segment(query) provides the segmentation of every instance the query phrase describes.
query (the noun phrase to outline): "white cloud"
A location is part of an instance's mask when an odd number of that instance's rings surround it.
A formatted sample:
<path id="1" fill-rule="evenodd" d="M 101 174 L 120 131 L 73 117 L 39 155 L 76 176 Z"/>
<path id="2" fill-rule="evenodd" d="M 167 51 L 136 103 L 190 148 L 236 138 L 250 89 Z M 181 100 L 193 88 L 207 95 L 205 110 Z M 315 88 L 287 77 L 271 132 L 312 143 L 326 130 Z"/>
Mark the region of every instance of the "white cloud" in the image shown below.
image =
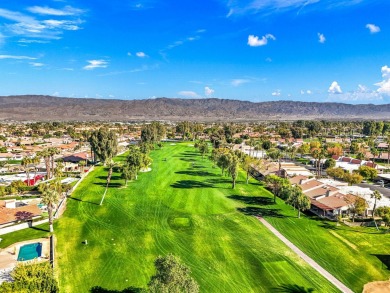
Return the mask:
<path id="1" fill-rule="evenodd" d="M 383 102 L 383 98 L 381 94 L 376 91 L 369 90 L 366 86 L 362 85 L 359 84 L 357 89 L 353 91 L 342 93 L 337 94 L 339 95 L 329 94 L 328 99 L 327 101 L 340 102 L 358 102 L 362 103 L 369 102 Z"/>
<path id="2" fill-rule="evenodd" d="M 271 93 L 273 94 L 270 95 L 275 96 L 280 96 L 281 95 L 281 91 L 279 90 L 277 90 Z"/>
<path id="3" fill-rule="evenodd" d="M 0 59 L 8 59 L 25 60 L 35 60 L 38 58 L 26 56 L 7 55 L 0 55 Z"/>
<path id="4" fill-rule="evenodd" d="M 381 68 L 381 70 L 382 76 L 384 80 L 375 84 L 375 85 L 379 87 L 379 89 L 377 89 L 377 92 L 382 94 L 389 95 L 390 97 L 390 68 L 386 65 Z"/>
<path id="5" fill-rule="evenodd" d="M 52 96 L 58 97 L 60 94 L 57 90 L 56 92 L 52 93 Z"/>
<path id="6" fill-rule="evenodd" d="M 381 68 L 382 76 L 383 78 L 388 79 L 390 78 L 390 68 L 386 65 Z"/>
<path id="7" fill-rule="evenodd" d="M 330 0 L 326 1 L 316 0 L 250 0 L 242 1 L 226 0 L 228 12 L 226 17 L 230 17 L 234 15 L 251 15 L 260 13 L 266 15 L 273 13 L 281 13 L 292 10 L 296 10 L 298 15 L 305 8 L 310 6 L 310 10 L 322 10 L 327 9 L 342 8 L 348 6 L 357 5 L 365 0 Z"/>
<path id="8" fill-rule="evenodd" d="M 78 23 L 74 21 L 60 20 L 45 20 L 41 23 L 43 23 L 47 29 L 58 29 L 69 30 L 73 31 L 81 29 L 77 24 Z"/>
<path id="9" fill-rule="evenodd" d="M 7 33 L 7 35 L 12 36 L 24 37 L 38 39 L 61 39 L 63 31 L 68 30 L 72 31 L 80 29 L 79 24 L 83 23 L 82 19 L 76 18 L 78 19 L 55 20 L 51 19 L 39 20 L 34 16 L 28 15 L 15 11 L 0 8 L 0 18 L 5 18 L 11 22 L 3 24 L 3 28 Z M 70 15 L 69 8 L 68 14 L 66 15 Z M 51 14 L 55 16 L 58 14 Z"/>
<path id="10" fill-rule="evenodd" d="M 132 56 L 132 54 L 133 53 L 129 52 L 128 51 L 127 56 Z"/>
<path id="11" fill-rule="evenodd" d="M 358 87 L 358 91 L 361 92 L 368 92 L 368 88 L 366 86 L 359 84 Z"/>
<path id="12" fill-rule="evenodd" d="M 211 88 L 206 86 L 204 89 L 205 91 L 205 96 L 206 96 L 208 97 L 213 95 L 215 91 L 216 90 L 211 89 Z"/>
<path id="13" fill-rule="evenodd" d="M 268 56 L 265 60 L 265 61 L 270 63 L 270 62 L 274 61 L 269 57 Z"/>
<path id="14" fill-rule="evenodd" d="M 84 10 L 76 8 L 74 8 L 70 6 L 66 6 L 62 9 L 56 9 L 45 6 L 31 6 L 33 7 L 28 7 L 27 10 L 33 13 L 43 15 L 62 16 L 79 15 L 85 12 L 84 11 Z"/>
<path id="15" fill-rule="evenodd" d="M 332 82 L 331 86 L 329 87 L 328 92 L 332 94 L 341 94 L 342 92 L 341 88 L 337 81 L 333 81 L 335 82 Z"/>
<path id="16" fill-rule="evenodd" d="M 325 34 L 319 33 L 318 32 L 318 36 L 319 40 L 318 41 L 323 44 L 324 42 L 325 44 L 326 39 L 324 35 Z"/>
<path id="17" fill-rule="evenodd" d="M 34 67 L 43 67 L 45 64 L 37 62 L 30 62 L 29 64 Z"/>
<path id="18" fill-rule="evenodd" d="M 148 55 L 147 55 L 143 52 L 137 52 L 136 55 L 137 57 L 142 58 L 148 57 Z"/>
<path id="19" fill-rule="evenodd" d="M 370 33 L 373 34 L 380 32 L 380 27 L 373 24 L 368 24 L 367 23 L 366 28 L 369 29 Z"/>
<path id="20" fill-rule="evenodd" d="M 248 79 L 234 79 L 232 80 L 231 81 L 231 85 L 235 87 L 237 87 L 243 84 L 248 83 L 251 81 Z"/>
<path id="21" fill-rule="evenodd" d="M 92 70 L 98 68 L 106 68 L 108 66 L 108 62 L 105 60 L 99 59 L 101 60 L 89 60 L 87 61 L 89 64 L 82 68 L 85 70 Z"/>
<path id="22" fill-rule="evenodd" d="M 179 94 L 177 95 L 183 96 L 187 98 L 192 98 L 196 99 L 203 98 L 195 92 L 193 91 L 181 91 L 177 93 Z"/>
<path id="23" fill-rule="evenodd" d="M 313 91 L 309 90 L 304 91 L 306 90 L 302 90 L 300 91 L 301 95 L 306 95 L 304 94 L 310 95 L 313 93 L 311 92 Z"/>
<path id="24" fill-rule="evenodd" d="M 49 41 L 42 40 L 26 39 L 20 39 L 18 42 L 18 43 L 29 44 L 33 43 L 44 44 L 49 43 Z"/>
<path id="25" fill-rule="evenodd" d="M 269 39 L 273 40 L 277 40 L 276 39 L 272 34 L 265 34 L 267 35 L 263 36 L 262 37 L 260 40 L 258 36 L 250 35 L 248 36 L 248 40 L 247 44 L 252 47 L 255 47 L 267 45 Z"/>

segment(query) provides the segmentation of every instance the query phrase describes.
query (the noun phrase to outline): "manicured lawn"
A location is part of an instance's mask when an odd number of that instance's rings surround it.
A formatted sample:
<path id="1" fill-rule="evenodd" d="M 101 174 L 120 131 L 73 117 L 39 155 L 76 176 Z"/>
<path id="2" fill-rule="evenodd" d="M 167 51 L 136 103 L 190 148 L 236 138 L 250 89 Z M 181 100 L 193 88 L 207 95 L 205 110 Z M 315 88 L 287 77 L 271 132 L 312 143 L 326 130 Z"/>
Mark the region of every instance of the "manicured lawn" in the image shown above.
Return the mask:
<path id="1" fill-rule="evenodd" d="M 47 237 L 50 235 L 49 232 L 49 227 L 47 223 L 35 227 L 22 230 L 10 233 L 4 235 L 0 235 L 0 238 L 2 238 L 2 241 L 0 243 L 0 248 L 4 248 L 15 243 L 28 240 Z"/>
<path id="2" fill-rule="evenodd" d="M 237 188 L 232 191 L 229 177 L 221 177 L 219 168 L 212 168 L 212 163 L 206 159 L 202 159 L 190 144 L 185 143 L 174 145 L 166 144 L 162 150 L 157 150 L 152 153 L 153 162 L 151 172 L 140 174 L 138 180 L 130 183 L 126 189 L 119 174 L 113 174 L 112 181 L 103 206 L 98 205 L 103 193 L 107 171 L 99 166 L 82 182 L 69 200 L 65 214 L 55 225 L 57 240 L 57 258 L 60 287 L 62 292 L 88 292 L 92 286 L 100 286 L 113 290 L 121 290 L 127 287 L 145 288 L 154 271 L 153 262 L 157 256 L 172 253 L 178 256 L 192 269 L 193 275 L 200 285 L 202 292 L 271 292 L 286 283 L 315 288 L 317 292 L 338 292 L 335 288 L 292 252 L 257 220 L 251 214 L 257 211 L 247 207 L 253 205 L 269 204 L 272 196 L 253 180 L 249 185 L 244 184 L 244 175 L 240 174 Z M 88 239 L 88 246 L 82 243 Z"/>
<path id="3" fill-rule="evenodd" d="M 265 219 L 270 223 L 286 237 L 303 251 L 354 291 L 361 292 L 365 283 L 377 280 L 388 280 L 390 276 L 390 233 L 377 232 L 376 228 L 351 228 L 344 225 L 337 226 L 336 223 L 322 220 L 309 214 L 305 215 L 298 219 L 297 214 L 291 206 L 287 205 L 281 200 L 277 199 L 277 205 L 262 204 L 252 205 L 251 212 L 263 214 Z M 266 199 L 269 194 L 264 192 L 262 195 Z"/>

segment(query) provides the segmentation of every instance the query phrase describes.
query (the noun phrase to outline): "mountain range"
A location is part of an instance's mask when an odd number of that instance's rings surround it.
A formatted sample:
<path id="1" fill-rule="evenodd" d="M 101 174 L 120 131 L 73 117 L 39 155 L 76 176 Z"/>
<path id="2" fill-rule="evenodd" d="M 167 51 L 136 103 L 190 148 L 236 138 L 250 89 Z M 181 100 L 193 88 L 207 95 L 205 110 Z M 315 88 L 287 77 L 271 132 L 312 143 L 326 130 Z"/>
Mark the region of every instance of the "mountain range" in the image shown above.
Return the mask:
<path id="1" fill-rule="evenodd" d="M 139 100 L 123 100 L 80 98 L 70 98 L 36 95 L 23 95 L 21 96 L 0 96 L 0 120 L 27 121 L 149 121 L 153 120 L 176 121 L 181 121 L 185 120 L 210 122 L 215 121 L 254 121 L 277 120 L 318 119 L 336 119 L 340 120 L 351 119 L 390 119 L 390 104 L 377 105 L 369 104 L 360 104 L 356 105 L 340 103 L 305 102 L 293 101 L 286 101 L 254 102 L 213 98 L 203 99 L 180 99 L 162 98 Z"/>

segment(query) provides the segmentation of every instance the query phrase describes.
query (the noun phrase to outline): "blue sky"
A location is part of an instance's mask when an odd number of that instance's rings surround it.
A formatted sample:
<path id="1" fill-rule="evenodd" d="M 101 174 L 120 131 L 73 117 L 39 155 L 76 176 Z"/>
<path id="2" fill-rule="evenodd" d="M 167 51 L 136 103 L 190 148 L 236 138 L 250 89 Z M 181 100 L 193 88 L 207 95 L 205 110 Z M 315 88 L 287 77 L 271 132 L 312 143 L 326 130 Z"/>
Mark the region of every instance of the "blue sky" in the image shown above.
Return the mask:
<path id="1" fill-rule="evenodd" d="M 66 0 L 5 0 L 0 2 L 0 95 L 27 94 L 44 94 L 71 97 L 138 99 L 159 97 L 182 98 L 201 98 L 210 97 L 247 100 L 256 102 L 274 100 L 329 101 L 352 103 L 390 103 L 390 95 L 390 0 L 211 0 L 205 1 L 109 0 L 78 1 Z"/>

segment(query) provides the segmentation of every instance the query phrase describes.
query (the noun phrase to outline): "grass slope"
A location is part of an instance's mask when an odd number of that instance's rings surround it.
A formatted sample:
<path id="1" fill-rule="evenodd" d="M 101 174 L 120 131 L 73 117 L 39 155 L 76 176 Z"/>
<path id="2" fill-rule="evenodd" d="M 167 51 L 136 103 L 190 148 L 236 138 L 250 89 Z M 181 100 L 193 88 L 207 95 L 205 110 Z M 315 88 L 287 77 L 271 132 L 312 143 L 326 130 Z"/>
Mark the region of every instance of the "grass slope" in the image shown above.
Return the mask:
<path id="1" fill-rule="evenodd" d="M 267 206 L 262 206 L 263 209 L 270 209 L 272 212 L 265 216 L 266 220 L 272 224 L 275 228 L 307 254 L 314 259 L 327 270 L 355 292 L 361 292 L 365 283 L 377 280 L 388 280 L 390 276 L 390 257 L 389 253 L 390 241 L 390 234 L 376 231 L 374 228 L 351 228 L 343 225 L 337 226 L 336 223 L 325 221 L 313 216 L 307 215 L 298 220 L 295 211 L 279 199 L 277 205 Z M 271 213 L 279 213 L 278 217 L 272 216 Z"/>
<path id="2" fill-rule="evenodd" d="M 232 190 L 230 180 L 220 176 L 220 170 L 212 167 L 211 161 L 201 158 L 193 147 L 183 143 L 175 145 L 166 144 L 162 150 L 157 150 L 152 153 L 153 161 L 151 172 L 140 174 L 138 180 L 130 183 L 127 188 L 123 188 L 123 181 L 118 174 L 114 174 L 103 206 L 98 205 L 104 188 L 107 171 L 100 167 L 96 168 L 79 186 L 68 203 L 66 212 L 56 225 L 59 279 L 62 292 L 88 292 L 91 287 L 96 286 L 117 290 L 132 286 L 144 289 L 154 271 L 153 262 L 157 256 L 172 253 L 179 256 L 192 270 L 194 278 L 199 282 L 202 292 L 270 292 L 285 284 L 296 284 L 307 287 L 313 287 L 319 292 L 338 292 L 333 286 L 298 257 L 253 217 L 249 217 L 250 210 L 239 200 L 262 194 L 266 197 L 256 197 L 251 204 L 263 199 L 267 204 L 272 196 L 254 181 L 245 186 L 242 173 L 236 190 Z M 88 245 L 82 245 L 83 240 L 88 240 Z"/>

